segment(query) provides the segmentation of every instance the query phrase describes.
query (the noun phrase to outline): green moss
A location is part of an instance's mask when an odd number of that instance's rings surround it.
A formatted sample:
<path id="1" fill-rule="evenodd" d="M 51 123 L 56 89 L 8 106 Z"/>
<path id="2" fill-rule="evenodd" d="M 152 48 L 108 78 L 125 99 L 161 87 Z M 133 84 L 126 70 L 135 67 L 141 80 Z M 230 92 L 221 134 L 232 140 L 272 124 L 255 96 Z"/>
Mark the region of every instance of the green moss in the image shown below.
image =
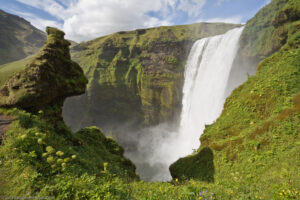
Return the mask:
<path id="1" fill-rule="evenodd" d="M 120 179 L 121 182 L 136 178 L 135 169 L 134 165 L 127 159 L 123 157 L 124 150 L 114 140 L 105 137 L 101 131 L 95 127 L 91 127 L 83 129 L 75 133 L 71 133 L 67 127 L 57 129 L 42 118 L 16 109 L 0 109 L 0 113 L 9 115 L 16 119 L 5 134 L 5 138 L 0 148 L 0 163 L 2 186 L 1 184 L 0 194 L 8 196 L 22 194 L 24 191 L 27 194 L 41 194 L 45 193 L 56 196 L 63 195 L 68 195 L 69 191 L 63 191 L 63 194 L 59 192 L 62 183 L 72 177 L 79 180 L 84 180 L 84 177 L 92 178 L 98 175 L 98 181 L 105 181 L 106 177 L 111 181 L 114 179 Z M 106 173 L 103 172 L 104 166 L 106 162 Z M 44 188 L 52 188 L 55 190 L 48 190 Z M 17 182 L 19 187 L 14 187 Z M 112 178 L 117 175 L 119 178 Z M 64 129 L 65 133 L 60 132 Z"/>
<path id="2" fill-rule="evenodd" d="M 178 60 L 177 58 L 173 56 L 170 56 L 166 58 L 166 61 L 167 63 L 177 65 L 179 61 Z"/>
<path id="3" fill-rule="evenodd" d="M 185 158 L 182 158 L 172 165 L 170 167 L 171 174 L 174 179 L 180 179 L 182 180 L 192 178 L 198 179 L 202 181 L 209 182 L 214 182 L 215 169 L 214 168 L 214 157 L 213 152 L 209 147 L 205 147 L 202 149 L 198 151 L 200 152 L 189 156 Z M 176 176 L 180 173 L 180 177 Z"/>

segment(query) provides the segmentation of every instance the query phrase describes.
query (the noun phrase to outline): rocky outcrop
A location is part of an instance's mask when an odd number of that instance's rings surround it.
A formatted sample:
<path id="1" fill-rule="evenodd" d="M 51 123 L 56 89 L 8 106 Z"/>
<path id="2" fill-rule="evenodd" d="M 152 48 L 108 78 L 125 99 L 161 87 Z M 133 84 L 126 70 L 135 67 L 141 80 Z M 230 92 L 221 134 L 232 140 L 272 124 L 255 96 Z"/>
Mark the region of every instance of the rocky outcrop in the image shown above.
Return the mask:
<path id="1" fill-rule="evenodd" d="M 33 54 L 37 53 L 42 46 L 46 39 L 46 34 L 34 27 L 27 21 L 22 18 L 15 15 L 10 14 L 0 10 L 0 65 L 21 59 Z"/>
<path id="2" fill-rule="evenodd" d="M 175 121 L 181 109 L 182 88 L 183 84 L 185 62 L 192 44 L 195 40 L 206 37 L 223 33 L 240 25 L 217 23 L 215 24 L 203 23 L 188 25 L 167 27 L 163 27 L 125 32 L 121 32 L 80 44 L 72 49 L 72 59 L 79 63 L 83 69 L 90 82 L 89 83 L 86 94 L 79 97 L 74 97 L 67 99 L 64 108 L 64 118 L 67 124 L 76 129 L 89 125 L 95 125 L 99 126 L 105 130 L 116 130 L 118 125 L 122 124 L 122 130 L 127 126 L 133 124 L 135 128 L 139 126 L 152 125 L 162 122 Z"/>
<path id="3" fill-rule="evenodd" d="M 78 182 L 81 188 L 86 180 L 93 186 L 98 185 L 97 191 L 103 192 L 103 185 L 107 183 L 108 189 L 106 193 L 111 197 L 112 186 L 111 181 L 116 179 L 116 183 L 140 179 L 136 173 L 134 164 L 128 159 L 124 157 L 124 150 L 111 138 L 105 137 L 102 131 L 96 127 L 86 127 L 77 132 L 72 132 L 63 122 L 61 115 L 61 109 L 65 98 L 70 96 L 83 94 L 86 87 L 87 81 L 80 66 L 70 59 L 69 47 L 70 43 L 64 39 L 64 33 L 57 29 L 48 27 L 46 30 L 48 34 L 47 41 L 38 55 L 27 64 L 24 70 L 13 75 L 0 90 L 0 169 L 1 173 L 0 184 L 0 193 L 4 196 L 15 196 L 24 192 L 18 188 L 31 188 L 26 192 L 30 195 L 42 196 L 42 194 L 49 196 L 55 196 L 55 199 L 66 198 L 70 199 L 83 197 L 74 193 L 74 183 Z M 66 189 L 60 190 L 58 185 L 67 186 L 70 179 L 71 195 L 66 195 Z M 92 191 L 92 196 L 84 198 L 103 198 Z M 54 188 L 49 191 L 46 195 L 44 188 Z M 34 181 L 27 181 L 27 178 L 34 179 Z M 20 187 L 15 187 L 17 182 Z M 39 178 L 35 180 L 37 173 Z"/>
<path id="4" fill-rule="evenodd" d="M 18 107 L 32 112 L 36 112 L 42 110 L 48 110 L 49 107 L 57 109 L 56 111 L 50 111 L 61 116 L 61 109 L 64 99 L 67 97 L 84 93 L 87 80 L 83 74 L 83 72 L 79 65 L 70 59 L 69 47 L 70 43 L 64 39 L 64 33 L 57 29 L 48 27 L 47 29 L 48 39 L 41 50 L 36 57 L 31 60 L 26 66 L 24 70 L 13 75 L 1 89 L 0 87 L 0 107 Z"/>

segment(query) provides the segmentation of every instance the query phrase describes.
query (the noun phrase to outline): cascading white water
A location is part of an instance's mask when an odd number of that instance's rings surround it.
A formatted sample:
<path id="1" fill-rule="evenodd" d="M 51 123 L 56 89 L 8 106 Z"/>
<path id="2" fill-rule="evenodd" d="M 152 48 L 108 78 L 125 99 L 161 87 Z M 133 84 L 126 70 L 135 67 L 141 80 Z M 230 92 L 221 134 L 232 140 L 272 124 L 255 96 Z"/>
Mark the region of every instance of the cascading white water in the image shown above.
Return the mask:
<path id="1" fill-rule="evenodd" d="M 168 169 L 171 164 L 178 159 L 191 153 L 200 146 L 199 138 L 203 131 L 206 124 L 211 124 L 218 118 L 222 111 L 226 96 L 226 86 L 230 73 L 239 45 L 239 39 L 242 32 L 243 28 L 236 28 L 222 35 L 201 39 L 195 42 L 191 50 L 187 61 L 183 91 L 182 109 L 180 127 L 178 131 L 174 132 L 168 131 L 168 125 L 161 125 L 146 130 L 147 134 L 143 134 L 142 138 L 139 138 L 138 153 L 128 153 L 127 156 L 132 159 L 137 166 L 137 170 L 140 174 L 142 178 L 147 178 L 153 181 L 163 181 L 171 179 L 171 177 Z"/>
<path id="2" fill-rule="evenodd" d="M 183 94 L 181 119 L 179 135 L 184 141 L 185 144 L 182 148 L 182 155 L 191 153 L 191 148 L 195 149 L 199 147 L 199 138 L 203 131 L 206 124 L 211 124 L 218 118 L 222 111 L 226 97 L 225 95 L 227 82 L 229 77 L 232 65 L 239 46 L 239 39 L 242 32 L 243 28 L 237 28 L 227 32 L 226 34 L 198 40 L 194 45 L 189 56 L 188 61 L 186 66 L 184 87 L 183 88 Z"/>

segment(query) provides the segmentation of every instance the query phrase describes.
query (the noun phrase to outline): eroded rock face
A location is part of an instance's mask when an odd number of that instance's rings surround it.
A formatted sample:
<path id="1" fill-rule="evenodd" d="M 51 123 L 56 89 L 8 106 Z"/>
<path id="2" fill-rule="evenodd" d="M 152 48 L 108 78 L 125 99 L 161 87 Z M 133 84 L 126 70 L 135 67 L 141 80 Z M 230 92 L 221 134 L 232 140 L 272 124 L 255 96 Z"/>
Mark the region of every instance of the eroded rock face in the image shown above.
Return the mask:
<path id="1" fill-rule="evenodd" d="M 17 107 L 34 112 L 38 111 L 50 106 L 57 105 L 58 108 L 61 108 L 63 101 L 67 97 L 84 93 L 87 80 L 83 74 L 83 72 L 79 65 L 70 59 L 69 47 L 70 43 L 64 39 L 64 32 L 54 28 L 48 27 L 46 29 L 48 36 L 47 40 L 43 47 L 36 57 L 29 63 L 27 65 L 24 70 L 12 76 L 2 88 L 0 88 L 0 107 Z"/>

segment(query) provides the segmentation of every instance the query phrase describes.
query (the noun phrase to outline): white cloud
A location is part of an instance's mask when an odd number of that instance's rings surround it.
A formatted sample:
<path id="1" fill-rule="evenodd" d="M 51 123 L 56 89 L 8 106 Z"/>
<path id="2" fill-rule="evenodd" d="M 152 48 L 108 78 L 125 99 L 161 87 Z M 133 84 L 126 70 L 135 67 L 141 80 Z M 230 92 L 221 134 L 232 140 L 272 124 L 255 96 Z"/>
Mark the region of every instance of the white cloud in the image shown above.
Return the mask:
<path id="1" fill-rule="evenodd" d="M 65 18 L 65 14 L 66 14 L 64 7 L 58 3 L 54 0 L 17 0 L 18 2 L 37 8 L 43 10 L 56 17 L 56 18 L 63 19 Z"/>
<path id="2" fill-rule="evenodd" d="M 22 3 L 44 11 L 50 14 L 58 20 L 56 21 L 63 21 L 63 24 L 49 20 L 41 19 L 31 16 L 31 22 L 43 30 L 45 26 L 54 25 L 60 27 L 65 31 L 67 38 L 77 41 L 82 41 L 91 39 L 122 30 L 132 30 L 138 28 L 142 28 L 165 25 L 172 25 L 172 22 L 178 17 L 177 13 L 185 13 L 191 17 L 199 17 L 206 0 L 147 0 L 143 1 L 139 0 L 56 0 L 16 0 Z M 157 15 L 149 14 L 151 13 L 158 13 Z"/>
<path id="3" fill-rule="evenodd" d="M 45 31 L 45 27 L 48 26 L 56 27 L 62 29 L 62 24 L 58 23 L 57 21 L 42 19 L 30 13 L 22 12 L 14 10 L 11 10 L 12 13 L 17 14 L 17 15 L 22 17 L 28 21 L 34 26 L 39 29 L 43 31 Z"/>
<path id="4" fill-rule="evenodd" d="M 199 15 L 199 11 L 201 11 L 201 10 L 204 5 L 206 1 L 204 0 L 195 0 L 187 1 L 181 0 L 179 4 L 178 9 L 183 11 L 187 13 L 190 16 L 195 16 Z"/>
<path id="5" fill-rule="evenodd" d="M 155 16 L 148 15 L 149 12 L 159 12 L 163 15 L 168 15 L 168 6 L 172 7 L 174 7 L 176 3 L 175 1 L 165 0 L 139 1 L 141 0 L 113 0 L 109 1 L 103 0 L 96 1 L 84 0 L 79 0 L 79 2 L 73 7 L 69 9 L 69 12 L 73 13 L 73 16 L 65 20 L 64 26 L 67 36 L 78 41 L 79 40 L 85 40 L 123 30 L 131 30 L 133 29 L 173 24 L 165 16 L 163 20 Z"/>
<path id="6" fill-rule="evenodd" d="M 197 21 L 210 22 L 222 22 L 226 23 L 241 24 L 245 22 L 242 22 L 242 17 L 240 16 L 232 16 L 234 17 L 222 18 L 218 18 L 202 19 L 201 19 Z"/>

